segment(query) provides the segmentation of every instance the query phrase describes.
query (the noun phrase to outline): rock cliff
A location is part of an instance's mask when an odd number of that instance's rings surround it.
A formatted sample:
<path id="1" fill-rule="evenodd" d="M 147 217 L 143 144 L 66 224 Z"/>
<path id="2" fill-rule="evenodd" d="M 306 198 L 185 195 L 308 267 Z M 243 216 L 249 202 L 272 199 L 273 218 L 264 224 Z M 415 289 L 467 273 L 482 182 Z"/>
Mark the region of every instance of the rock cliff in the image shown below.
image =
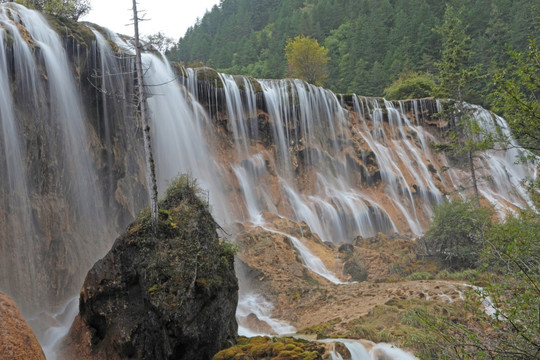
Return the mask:
<path id="1" fill-rule="evenodd" d="M 208 210 L 208 205 L 197 196 L 196 184 L 186 176 L 174 181 L 160 205 L 160 219 L 157 239 L 152 236 L 149 212 L 143 212 L 121 237 L 117 239 L 111 251 L 94 265 L 86 277 L 80 296 L 80 312 L 62 350 L 65 359 L 73 358 L 86 359 L 208 359 L 222 348 L 232 345 L 236 339 L 237 325 L 235 318 L 238 285 L 233 266 L 233 251 L 228 244 L 220 244 L 216 230 L 217 226 Z"/>

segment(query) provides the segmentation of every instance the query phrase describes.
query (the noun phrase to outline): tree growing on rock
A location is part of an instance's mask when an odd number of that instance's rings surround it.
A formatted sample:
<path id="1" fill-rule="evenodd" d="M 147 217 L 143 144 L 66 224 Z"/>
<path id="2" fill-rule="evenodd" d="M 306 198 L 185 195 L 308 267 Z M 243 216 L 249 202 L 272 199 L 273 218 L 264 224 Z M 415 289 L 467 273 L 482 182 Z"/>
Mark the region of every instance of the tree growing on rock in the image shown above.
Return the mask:
<path id="1" fill-rule="evenodd" d="M 172 38 L 168 37 L 163 33 L 162 32 L 158 32 L 156 33 L 151 35 L 147 35 L 144 40 L 156 48 L 156 50 L 160 51 L 160 52 L 164 53 L 174 46 L 174 41 Z"/>
<path id="2" fill-rule="evenodd" d="M 453 6 L 447 5 L 442 24 L 433 30 L 441 36 L 442 44 L 442 56 L 440 61 L 436 63 L 439 73 L 439 96 L 451 98 L 445 104 L 443 109 L 439 114 L 450 122 L 451 128 L 447 134 L 447 142 L 444 146 L 439 148 L 447 151 L 458 157 L 466 157 L 469 169 L 477 205 L 480 208 L 477 174 L 474 161 L 476 152 L 491 148 L 493 144 L 493 137 L 482 128 L 481 124 L 476 121 L 473 108 L 464 101 L 464 95 L 469 83 L 478 77 L 478 68 L 469 64 L 471 56 L 470 37 L 465 33 L 466 27 L 460 19 L 460 13 Z"/>
<path id="3" fill-rule="evenodd" d="M 319 86 L 323 85 L 328 76 L 326 65 L 330 59 L 327 55 L 328 51 L 324 46 L 320 46 L 317 40 L 301 35 L 292 39 L 288 39 L 285 47 L 285 51 L 289 69 L 290 76 L 298 78 Z"/>
<path id="4" fill-rule="evenodd" d="M 419 72 L 404 72 L 389 86 L 384 91 L 385 98 L 392 100 L 416 99 L 430 97 L 434 94 L 436 85 L 431 74 Z"/>
<path id="5" fill-rule="evenodd" d="M 511 58 L 506 67 L 497 70 L 494 77 L 495 88 L 491 96 L 495 111 L 503 115 L 510 125 L 512 136 L 518 141 L 520 146 L 536 154 L 540 154 L 540 53 L 536 40 L 530 40 L 528 49 L 522 52 L 512 51 L 509 54 Z"/>
<path id="6" fill-rule="evenodd" d="M 21 4 L 27 7 L 42 11 L 49 14 L 70 19 L 77 21 L 82 16 L 88 13 L 91 8 L 89 0 L 17 0 L 16 2 Z M 0 2 L 7 2 L 5 1 L 0 1 Z"/>

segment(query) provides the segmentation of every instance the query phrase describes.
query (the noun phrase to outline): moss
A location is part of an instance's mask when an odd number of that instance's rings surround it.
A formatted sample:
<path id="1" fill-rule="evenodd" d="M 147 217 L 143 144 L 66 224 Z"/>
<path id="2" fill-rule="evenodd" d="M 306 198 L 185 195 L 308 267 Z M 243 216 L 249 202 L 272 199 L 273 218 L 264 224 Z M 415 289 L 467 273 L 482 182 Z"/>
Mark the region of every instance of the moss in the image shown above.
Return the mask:
<path id="1" fill-rule="evenodd" d="M 306 334 L 316 334 L 318 339 L 327 338 L 334 330 L 334 325 L 338 324 L 342 322 L 342 318 L 336 318 L 326 322 L 320 324 L 305 328 L 299 331 L 299 333 Z"/>
<path id="2" fill-rule="evenodd" d="M 131 246 L 145 248 L 148 255 L 141 260 L 140 271 L 148 285 L 147 292 L 154 305 L 169 307 L 181 306 L 187 293 L 193 291 L 210 295 L 218 291 L 233 268 L 234 248 L 228 243 L 219 242 L 216 230 L 217 226 L 210 214 L 208 200 L 191 177 L 185 175 L 174 179 L 165 194 L 165 198 L 159 202 L 159 218 L 157 235 L 154 239 L 149 208 L 144 210 L 128 229 L 126 235 Z"/>
<path id="3" fill-rule="evenodd" d="M 455 272 L 450 272 L 446 270 L 441 271 L 434 276 L 438 279 L 451 280 L 456 280 L 475 281 L 481 274 L 479 270 L 473 269 L 466 269 L 466 270 Z"/>
<path id="4" fill-rule="evenodd" d="M 205 68 L 200 68 L 196 69 L 196 73 L 198 81 L 204 81 L 218 88 L 222 88 L 225 86 L 224 85 L 220 77 L 218 72 L 212 68 L 204 67 Z"/>
<path id="5" fill-rule="evenodd" d="M 247 359 L 294 359 L 317 360 L 321 359 L 324 352 L 324 348 L 318 344 L 311 343 L 305 340 L 288 337 L 282 338 L 278 338 L 265 336 L 264 337 L 259 336 L 251 338 L 239 337 L 237 345 L 221 351 L 214 356 L 212 360 Z"/>
<path id="6" fill-rule="evenodd" d="M 247 80 L 251 85 L 253 92 L 257 94 L 258 93 L 263 93 L 262 88 L 260 84 L 257 80 L 252 77 L 246 76 L 234 75 L 233 77 L 238 87 L 241 91 L 246 91 L 245 81 Z"/>
<path id="7" fill-rule="evenodd" d="M 180 77 L 187 78 L 187 74 L 185 68 L 179 63 L 175 62 L 171 62 L 170 64 L 177 77 Z"/>
<path id="8" fill-rule="evenodd" d="M 444 304 L 436 302 L 417 299 L 391 299 L 386 304 L 377 306 L 367 314 L 346 324 L 347 332 L 343 337 L 368 339 L 375 342 L 384 342 L 393 343 L 401 347 L 408 346 L 418 355 L 422 356 L 428 354 L 427 358 L 438 358 L 430 355 L 436 353 L 436 349 L 429 344 L 433 344 L 432 334 L 425 328 L 424 318 L 436 318 L 440 316 L 458 321 L 468 319 L 468 312 L 460 303 Z"/>
<path id="9" fill-rule="evenodd" d="M 431 273 L 423 271 L 419 272 L 416 272 L 412 273 L 405 278 L 405 280 L 413 280 L 411 281 L 420 280 L 429 280 L 434 279 L 434 275 Z"/>
<path id="10" fill-rule="evenodd" d="M 79 44 L 86 47 L 86 48 L 90 48 L 95 40 L 95 36 L 91 29 L 85 25 L 81 23 L 68 19 L 54 16 L 50 15 L 45 15 L 49 23 L 54 30 L 61 36 L 75 40 Z"/>

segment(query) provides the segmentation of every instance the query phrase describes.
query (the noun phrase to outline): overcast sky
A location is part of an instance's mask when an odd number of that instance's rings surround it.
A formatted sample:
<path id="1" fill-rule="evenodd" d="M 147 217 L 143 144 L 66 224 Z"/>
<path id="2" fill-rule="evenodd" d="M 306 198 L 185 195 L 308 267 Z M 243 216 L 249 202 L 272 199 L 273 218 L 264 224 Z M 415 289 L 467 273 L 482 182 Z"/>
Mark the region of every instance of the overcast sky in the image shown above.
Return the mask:
<path id="1" fill-rule="evenodd" d="M 197 17 L 202 18 L 208 8 L 209 11 L 215 4 L 219 4 L 220 0 L 139 0 L 137 6 L 139 11 L 145 11 L 147 21 L 140 22 L 140 31 L 142 36 L 147 35 L 154 34 L 160 31 L 176 41 L 185 34 L 187 28 L 195 24 Z M 92 8 L 90 13 L 79 20 L 89 21 L 108 28 L 118 33 L 127 34 L 132 34 L 133 30 L 132 20 L 132 0 L 90 0 Z"/>

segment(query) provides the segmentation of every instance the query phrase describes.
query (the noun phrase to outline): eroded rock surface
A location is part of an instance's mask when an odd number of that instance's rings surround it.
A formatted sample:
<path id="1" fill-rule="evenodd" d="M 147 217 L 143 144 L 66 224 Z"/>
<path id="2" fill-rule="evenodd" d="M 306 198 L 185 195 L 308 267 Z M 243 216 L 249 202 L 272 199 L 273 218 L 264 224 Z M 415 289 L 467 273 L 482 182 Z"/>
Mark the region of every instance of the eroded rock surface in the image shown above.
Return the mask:
<path id="1" fill-rule="evenodd" d="M 166 199 L 161 203 L 159 228 L 157 238 L 152 237 L 149 213 L 143 213 L 115 243 L 111 251 L 90 270 L 83 285 L 80 298 L 80 313 L 75 321 L 62 352 L 65 359 L 75 358 L 84 359 L 208 359 L 221 349 L 235 343 L 237 331 L 235 316 L 238 286 L 233 267 L 233 253 L 227 245 L 220 244 L 216 230 L 216 225 L 208 210 L 208 205 L 198 198 L 192 182 L 186 178 L 179 178 L 168 191 Z"/>

